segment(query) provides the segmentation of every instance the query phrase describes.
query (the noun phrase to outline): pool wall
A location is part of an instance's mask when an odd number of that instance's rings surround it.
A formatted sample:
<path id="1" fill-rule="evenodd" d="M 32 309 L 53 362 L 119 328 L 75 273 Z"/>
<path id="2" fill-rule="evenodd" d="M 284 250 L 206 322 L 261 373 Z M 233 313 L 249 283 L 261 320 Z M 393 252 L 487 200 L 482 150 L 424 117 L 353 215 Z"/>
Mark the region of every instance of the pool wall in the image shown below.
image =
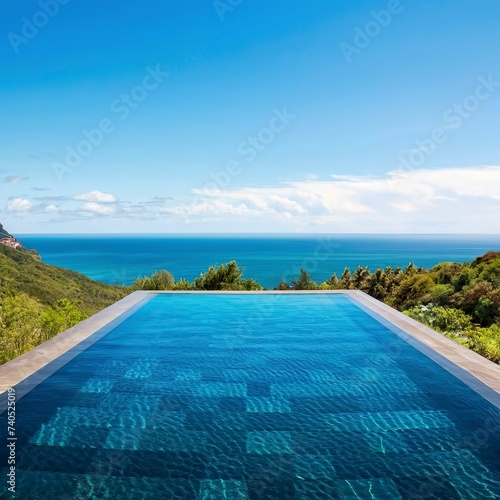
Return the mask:
<path id="1" fill-rule="evenodd" d="M 335 291 L 303 291 L 215 292 L 173 291 L 157 292 L 137 291 L 95 315 L 0 367 L 0 412 L 6 409 L 6 398 L 1 397 L 9 388 L 16 386 L 16 398 L 20 398 L 131 315 L 146 302 L 157 294 L 272 294 L 281 300 L 287 295 L 308 294 L 341 294 L 347 296 L 363 310 L 380 321 L 465 383 L 500 409 L 500 366 L 494 363 L 360 291 Z"/>

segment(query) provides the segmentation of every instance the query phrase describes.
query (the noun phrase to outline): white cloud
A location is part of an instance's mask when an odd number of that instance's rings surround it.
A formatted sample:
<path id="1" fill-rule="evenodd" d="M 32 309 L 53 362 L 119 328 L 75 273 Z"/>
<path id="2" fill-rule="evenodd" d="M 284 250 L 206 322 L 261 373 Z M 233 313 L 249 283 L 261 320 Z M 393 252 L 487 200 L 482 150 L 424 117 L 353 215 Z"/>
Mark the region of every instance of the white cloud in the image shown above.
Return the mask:
<path id="1" fill-rule="evenodd" d="M 81 209 L 83 212 L 92 213 L 102 215 L 114 215 L 116 212 L 116 206 L 107 205 L 103 205 L 93 202 L 86 202 Z"/>
<path id="2" fill-rule="evenodd" d="M 25 213 L 29 211 L 34 206 L 32 202 L 26 199 L 20 198 L 15 198 L 8 202 L 7 207 L 8 212 L 21 213 Z"/>
<path id="3" fill-rule="evenodd" d="M 279 221 L 306 230 L 313 226 L 320 230 L 337 230 L 369 232 L 411 231 L 418 232 L 422 230 L 453 232 L 498 232 L 498 216 L 500 196 L 500 167 L 492 166 L 467 168 L 425 169 L 390 172 L 379 177 L 347 176 L 332 176 L 332 180 L 320 181 L 312 179 L 300 182 L 283 183 L 273 187 L 207 190 L 192 190 L 193 198 L 191 204 L 179 205 L 168 210 L 172 215 L 183 216 L 188 219 L 205 218 L 222 214 L 243 217 L 245 221 L 260 219 L 267 224 L 272 220 L 274 227 L 280 228 Z"/>
<path id="4" fill-rule="evenodd" d="M 90 202 L 105 203 L 113 203 L 117 202 L 117 198 L 113 194 L 101 192 L 101 191 L 94 190 L 87 193 L 78 194 L 73 196 L 72 199 Z"/>
<path id="5" fill-rule="evenodd" d="M 400 203 L 389 203 L 389 206 L 391 206 L 397 209 L 402 212 L 418 212 L 419 209 L 413 205 L 409 203 L 402 202 Z"/>
<path id="6" fill-rule="evenodd" d="M 258 215 L 261 213 L 256 209 L 252 210 L 248 208 L 246 204 L 242 203 L 238 204 L 232 204 L 226 201 L 222 201 L 217 199 L 209 200 L 184 206 L 180 206 L 164 210 L 165 212 L 182 217 L 203 216 L 207 214 L 216 215 Z"/>
<path id="7" fill-rule="evenodd" d="M 500 210 L 500 166 L 483 166 L 466 168 L 424 169 L 391 172 L 377 176 L 332 175 L 330 179 L 322 181 L 311 177 L 299 182 L 282 182 L 274 186 L 250 187 L 205 190 L 193 189 L 191 198 L 182 203 L 161 198 L 130 202 L 118 202 L 114 195 L 97 191 L 71 196 L 57 196 L 37 198 L 33 201 L 20 197 L 10 199 L 6 209 L 12 213 L 50 217 L 53 222 L 88 220 L 111 216 L 115 220 L 159 221 L 163 228 L 189 226 L 205 231 L 292 232 L 421 233 L 500 233 L 498 218 Z"/>

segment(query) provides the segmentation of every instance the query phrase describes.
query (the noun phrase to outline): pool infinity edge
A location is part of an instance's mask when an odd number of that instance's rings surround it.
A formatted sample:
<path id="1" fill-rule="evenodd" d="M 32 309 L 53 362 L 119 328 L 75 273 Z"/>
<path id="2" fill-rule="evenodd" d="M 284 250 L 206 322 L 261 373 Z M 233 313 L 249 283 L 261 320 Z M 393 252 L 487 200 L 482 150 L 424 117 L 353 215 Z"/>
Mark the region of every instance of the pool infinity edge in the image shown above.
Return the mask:
<path id="1" fill-rule="evenodd" d="M 8 389 L 16 386 L 16 399 L 21 398 L 48 377 L 133 314 L 138 309 L 156 295 L 167 294 L 243 295 L 247 294 L 276 295 L 284 296 L 289 295 L 338 294 L 346 296 L 362 310 L 382 323 L 394 333 L 404 339 L 462 381 L 495 406 L 500 408 L 500 366 L 433 330 L 360 291 L 354 290 L 331 290 L 327 291 L 254 291 L 250 292 L 238 291 L 136 291 L 100 312 L 20 356 L 0 366 L 0 414 L 7 408 L 7 398 L 2 397 Z"/>

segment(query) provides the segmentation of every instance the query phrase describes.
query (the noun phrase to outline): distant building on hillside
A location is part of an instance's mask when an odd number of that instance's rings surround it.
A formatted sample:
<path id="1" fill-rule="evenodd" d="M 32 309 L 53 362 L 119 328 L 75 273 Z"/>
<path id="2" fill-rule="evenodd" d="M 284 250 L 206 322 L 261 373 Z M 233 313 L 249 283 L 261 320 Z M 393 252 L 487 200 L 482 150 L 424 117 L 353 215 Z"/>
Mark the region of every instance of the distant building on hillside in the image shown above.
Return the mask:
<path id="1" fill-rule="evenodd" d="M 16 250 L 22 248 L 22 244 L 13 237 L 10 237 L 6 238 L 0 239 L 0 244 L 7 246 Z"/>

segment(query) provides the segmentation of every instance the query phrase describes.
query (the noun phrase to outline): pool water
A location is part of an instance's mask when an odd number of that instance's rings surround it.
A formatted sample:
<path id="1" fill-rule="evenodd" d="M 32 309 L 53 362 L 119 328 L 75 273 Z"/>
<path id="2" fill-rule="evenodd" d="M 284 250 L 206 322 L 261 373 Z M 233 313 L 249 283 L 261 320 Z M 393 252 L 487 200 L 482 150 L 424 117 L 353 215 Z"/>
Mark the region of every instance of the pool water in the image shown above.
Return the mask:
<path id="1" fill-rule="evenodd" d="M 305 499 L 435 499 L 500 498 L 500 410 L 405 340 L 344 295 L 163 294 L 145 301 L 142 307 L 17 402 L 17 443 L 16 498 L 29 499 Z M 1 445 L 1 476 L 6 479 L 6 449 Z M 9 499 L 4 479 L 0 491 Z M 6 428 L 6 413 L 0 424 Z"/>

